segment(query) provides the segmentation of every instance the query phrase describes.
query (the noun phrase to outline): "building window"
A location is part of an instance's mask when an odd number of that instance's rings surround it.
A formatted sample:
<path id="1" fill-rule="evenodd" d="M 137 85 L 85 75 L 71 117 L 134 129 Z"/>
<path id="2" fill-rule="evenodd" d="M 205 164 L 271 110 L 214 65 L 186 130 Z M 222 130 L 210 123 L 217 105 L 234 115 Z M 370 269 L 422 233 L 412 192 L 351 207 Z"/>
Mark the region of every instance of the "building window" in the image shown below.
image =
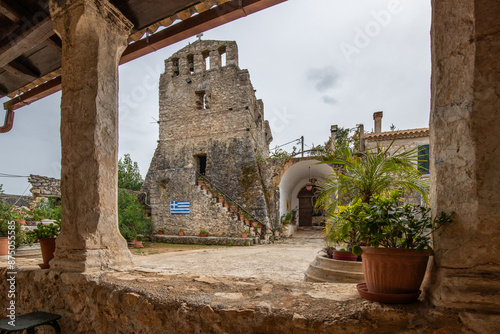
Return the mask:
<path id="1" fill-rule="evenodd" d="M 227 66 L 226 65 L 226 48 L 224 47 L 222 47 L 218 49 L 221 62 L 221 67 Z"/>
<path id="2" fill-rule="evenodd" d="M 177 59 L 173 59 L 173 71 L 175 76 L 179 76 L 180 72 L 179 65 L 179 60 Z"/>
<path id="3" fill-rule="evenodd" d="M 194 72 L 194 56 L 192 55 L 188 55 L 187 58 L 189 70 L 192 75 Z"/>
<path id="4" fill-rule="evenodd" d="M 422 145 L 418 146 L 418 169 L 420 173 L 425 174 L 429 174 L 429 163 L 430 159 L 429 154 L 429 146 L 428 144 L 426 145 Z"/>
<path id="5" fill-rule="evenodd" d="M 210 68 L 210 58 L 209 53 L 208 51 L 204 51 L 202 54 L 204 60 L 205 66 L 205 70 L 209 70 Z"/>

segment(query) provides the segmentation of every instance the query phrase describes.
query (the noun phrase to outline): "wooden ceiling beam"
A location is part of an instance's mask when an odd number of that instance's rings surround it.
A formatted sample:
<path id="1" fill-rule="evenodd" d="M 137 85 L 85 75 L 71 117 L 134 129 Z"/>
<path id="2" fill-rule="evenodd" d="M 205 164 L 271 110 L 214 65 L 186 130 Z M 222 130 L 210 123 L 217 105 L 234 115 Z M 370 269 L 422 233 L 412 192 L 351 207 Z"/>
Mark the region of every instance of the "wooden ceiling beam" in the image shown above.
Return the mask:
<path id="1" fill-rule="evenodd" d="M 120 61 L 120 65 L 187 38 L 245 16 L 288 0 L 232 0 L 216 7 L 205 11 L 169 27 L 146 38 L 130 44 L 124 52 Z M 61 77 L 58 76 L 4 103 L 4 109 L 9 108 L 15 110 L 56 92 L 61 89 Z M 3 54 L 0 48 L 0 65 L 2 64 Z M 222 3 L 225 0 L 218 0 Z"/>
<path id="2" fill-rule="evenodd" d="M 3 65 L 3 69 L 17 76 L 20 76 L 25 78 L 29 80 L 35 80 L 39 78 L 40 74 L 40 73 L 36 72 L 33 70 L 14 60 L 8 64 L 4 66 Z"/>
<path id="3" fill-rule="evenodd" d="M 36 25 L 25 31 L 12 41 L 4 46 L 0 47 L 0 67 L 3 67 L 23 54 L 46 40 L 54 34 L 52 21 L 50 17 L 47 17 Z"/>
<path id="4" fill-rule="evenodd" d="M 13 22 L 15 23 L 19 23 L 22 19 L 24 15 L 25 14 L 16 9 L 11 6 L 3 0 L 0 0 L 0 13 L 7 17 L 8 18 Z"/>

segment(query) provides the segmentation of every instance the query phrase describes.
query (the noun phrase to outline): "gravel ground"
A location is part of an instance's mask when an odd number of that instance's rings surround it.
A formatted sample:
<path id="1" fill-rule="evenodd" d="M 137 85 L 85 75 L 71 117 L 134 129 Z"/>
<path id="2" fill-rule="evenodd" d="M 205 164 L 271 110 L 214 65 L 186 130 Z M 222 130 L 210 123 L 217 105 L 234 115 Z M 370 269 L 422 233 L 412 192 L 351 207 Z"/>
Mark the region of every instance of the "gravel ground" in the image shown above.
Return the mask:
<path id="1" fill-rule="evenodd" d="M 295 281 L 303 281 L 306 269 L 323 247 L 323 241 L 320 230 L 300 230 L 293 237 L 280 240 L 273 244 L 244 247 L 225 247 L 212 249 L 194 250 L 172 253 L 164 253 L 145 256 L 138 255 L 134 256 L 136 264 L 139 267 L 157 270 L 171 274 L 188 274 L 221 275 L 265 279 Z"/>

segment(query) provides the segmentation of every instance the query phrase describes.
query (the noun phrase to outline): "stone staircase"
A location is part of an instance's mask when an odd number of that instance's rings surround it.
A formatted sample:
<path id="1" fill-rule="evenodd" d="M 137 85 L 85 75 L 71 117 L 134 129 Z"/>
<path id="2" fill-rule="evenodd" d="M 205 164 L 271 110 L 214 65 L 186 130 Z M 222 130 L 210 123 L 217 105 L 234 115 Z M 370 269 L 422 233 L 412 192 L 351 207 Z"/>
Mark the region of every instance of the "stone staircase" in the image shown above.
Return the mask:
<path id="1" fill-rule="evenodd" d="M 196 190 L 205 194 L 208 198 L 214 202 L 220 211 L 224 213 L 227 219 L 241 226 L 241 230 L 245 229 L 249 231 L 248 236 L 251 237 L 256 237 L 260 238 L 264 233 L 261 223 L 253 219 L 243 212 L 238 206 L 217 190 L 217 188 L 208 184 L 207 182 L 198 180 L 196 187 Z"/>

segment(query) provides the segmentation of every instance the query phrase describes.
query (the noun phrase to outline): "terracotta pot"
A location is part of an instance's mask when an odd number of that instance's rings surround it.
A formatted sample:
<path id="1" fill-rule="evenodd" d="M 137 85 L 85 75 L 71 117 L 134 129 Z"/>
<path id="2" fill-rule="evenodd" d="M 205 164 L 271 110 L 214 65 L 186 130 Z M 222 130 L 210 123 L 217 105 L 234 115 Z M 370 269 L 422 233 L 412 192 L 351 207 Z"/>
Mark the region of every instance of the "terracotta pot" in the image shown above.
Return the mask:
<path id="1" fill-rule="evenodd" d="M 198 186 L 202 186 L 205 185 L 205 181 L 201 180 L 198 180 L 197 182 Z"/>
<path id="2" fill-rule="evenodd" d="M 179 231 L 178 234 L 180 236 L 184 236 L 184 232 L 183 231 Z"/>
<path id="3" fill-rule="evenodd" d="M 247 238 L 248 236 L 248 234 L 246 233 L 242 233 L 242 238 Z"/>
<path id="4" fill-rule="evenodd" d="M 250 221 L 247 219 L 244 220 L 245 224 L 245 225 L 250 226 Z"/>
<path id="5" fill-rule="evenodd" d="M 0 255 L 8 255 L 9 253 L 9 244 L 8 237 L 0 237 Z"/>
<path id="6" fill-rule="evenodd" d="M 160 229 L 158 232 L 159 235 L 162 235 L 163 233 L 162 229 L 161 231 Z"/>
<path id="7" fill-rule="evenodd" d="M 296 221 L 294 220 L 292 221 L 291 222 L 292 225 L 296 225 Z"/>
<path id="8" fill-rule="evenodd" d="M 222 196 L 218 196 L 218 201 L 219 203 L 223 203 L 224 201 L 224 197 Z"/>
<path id="9" fill-rule="evenodd" d="M 46 269 L 50 268 L 49 261 L 54 258 L 55 246 L 55 239 L 57 238 L 45 238 L 43 239 L 39 239 L 39 241 L 41 249 L 43 261 L 43 263 L 39 265 L 41 269 Z"/>
<path id="10" fill-rule="evenodd" d="M 25 224 L 26 226 L 26 220 L 22 219 L 16 219 L 16 220 L 19 224 L 24 226 Z"/>
<path id="11" fill-rule="evenodd" d="M 199 236 L 202 237 L 206 237 L 207 235 L 207 233 L 206 233 L 201 234 L 200 232 Z"/>
<path id="12" fill-rule="evenodd" d="M 342 251 L 333 251 L 332 257 L 334 260 L 351 261 L 357 261 L 358 255 L 356 255 L 350 252 Z"/>
<path id="13" fill-rule="evenodd" d="M 230 204 L 228 202 L 224 202 L 224 207 L 228 208 L 229 210 Z"/>
<path id="14" fill-rule="evenodd" d="M 254 228 L 255 227 L 259 224 L 257 222 L 253 221 L 252 220 L 251 224 Z"/>
<path id="15" fill-rule="evenodd" d="M 426 271 L 428 261 L 431 253 L 426 251 L 418 252 L 412 249 L 383 248 L 379 247 L 361 247 L 363 250 L 362 256 L 363 270 L 366 282 L 368 292 L 383 294 L 412 294 L 418 292 Z"/>
<path id="16" fill-rule="evenodd" d="M 134 245 L 135 248 L 144 248 L 142 241 L 136 241 Z"/>

